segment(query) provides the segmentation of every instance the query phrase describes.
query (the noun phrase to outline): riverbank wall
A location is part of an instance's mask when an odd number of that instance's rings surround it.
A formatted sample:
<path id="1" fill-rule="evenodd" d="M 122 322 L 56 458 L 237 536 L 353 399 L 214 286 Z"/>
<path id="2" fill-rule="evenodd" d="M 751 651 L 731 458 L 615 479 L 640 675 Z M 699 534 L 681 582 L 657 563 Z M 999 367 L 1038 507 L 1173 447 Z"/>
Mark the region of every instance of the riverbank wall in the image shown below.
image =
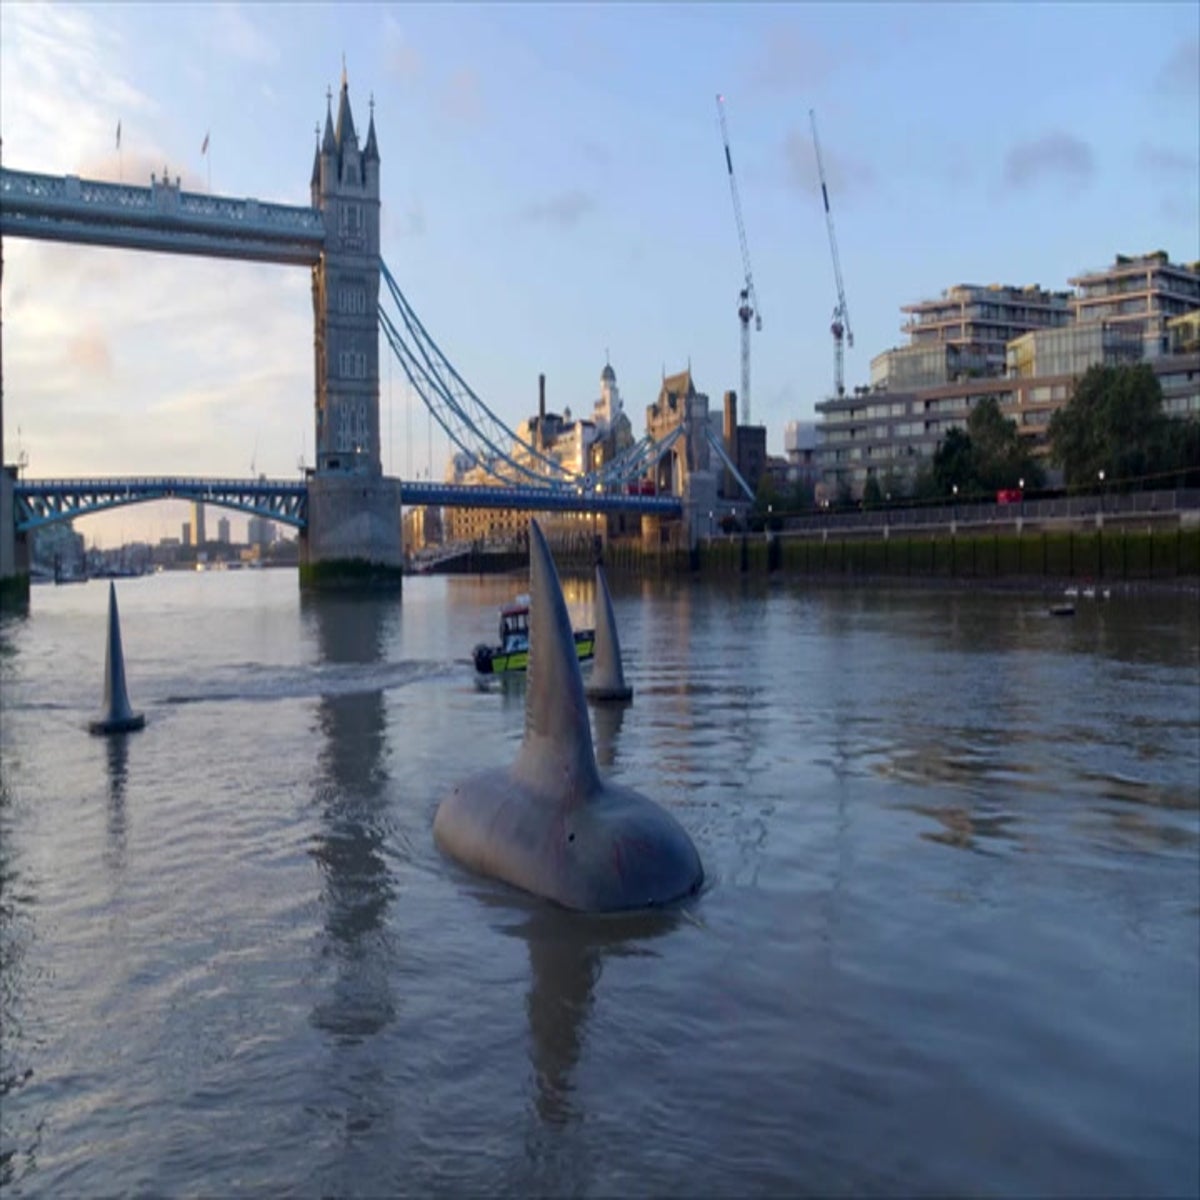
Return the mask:
<path id="1" fill-rule="evenodd" d="M 1200 588 L 1200 528 L 1176 526 L 1172 528 L 1105 526 L 1092 528 L 1040 529 L 933 530 L 907 533 L 791 532 L 746 533 L 702 539 L 693 551 L 669 547 L 646 547 L 638 542 L 610 543 L 604 550 L 604 562 L 609 573 L 648 576 L 770 574 L 827 579 L 880 578 L 1042 583 L 1051 584 L 1087 581 L 1114 583 L 1191 583 Z M 568 550 L 555 554 L 560 570 L 576 572 L 591 568 L 586 555 Z"/>

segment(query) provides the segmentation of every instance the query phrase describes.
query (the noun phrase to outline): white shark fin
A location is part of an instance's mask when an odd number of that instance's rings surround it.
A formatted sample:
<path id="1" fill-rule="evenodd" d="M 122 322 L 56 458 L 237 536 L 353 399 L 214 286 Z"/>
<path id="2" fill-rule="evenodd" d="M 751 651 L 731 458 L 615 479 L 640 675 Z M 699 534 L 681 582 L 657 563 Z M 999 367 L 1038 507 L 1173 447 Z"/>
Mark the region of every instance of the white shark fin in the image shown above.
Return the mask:
<path id="1" fill-rule="evenodd" d="M 530 520 L 530 637 L 524 738 L 514 772 L 534 789 L 569 804 L 583 803 L 598 789 L 600 781 L 594 754 L 587 707 L 570 618 L 547 543 L 536 521 Z"/>

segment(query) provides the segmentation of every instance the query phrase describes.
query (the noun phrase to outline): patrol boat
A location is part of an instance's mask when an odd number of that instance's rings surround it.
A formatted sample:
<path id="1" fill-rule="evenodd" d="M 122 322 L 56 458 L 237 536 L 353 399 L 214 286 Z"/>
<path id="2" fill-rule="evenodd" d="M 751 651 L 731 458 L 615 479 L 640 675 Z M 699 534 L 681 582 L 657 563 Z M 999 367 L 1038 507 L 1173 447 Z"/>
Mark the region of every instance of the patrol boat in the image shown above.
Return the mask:
<path id="1" fill-rule="evenodd" d="M 529 595 L 520 595 L 511 603 L 502 607 L 500 611 L 499 634 L 500 642 L 499 646 L 480 643 L 474 647 L 473 659 L 476 672 L 484 676 L 527 671 L 529 656 Z M 594 628 L 573 631 L 577 656 L 580 662 L 592 660 L 594 654 L 595 634 Z"/>

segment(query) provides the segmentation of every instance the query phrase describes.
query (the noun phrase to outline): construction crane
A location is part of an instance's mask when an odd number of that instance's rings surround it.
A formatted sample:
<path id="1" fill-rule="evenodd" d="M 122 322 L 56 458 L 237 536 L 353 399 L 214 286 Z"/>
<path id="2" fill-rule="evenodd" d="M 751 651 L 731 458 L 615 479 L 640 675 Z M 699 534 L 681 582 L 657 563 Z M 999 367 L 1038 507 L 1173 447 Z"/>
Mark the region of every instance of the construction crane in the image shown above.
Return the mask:
<path id="1" fill-rule="evenodd" d="M 739 294 L 738 316 L 741 328 L 741 390 L 742 410 L 745 424 L 750 424 L 750 320 L 754 318 L 756 331 L 761 331 L 762 321 L 753 282 L 748 246 L 731 155 L 724 106 L 724 97 L 719 93 L 716 98 L 734 211 L 741 252 L 744 275 L 744 285 Z"/>
<path id="2" fill-rule="evenodd" d="M 844 396 L 844 360 L 843 339 L 852 349 L 854 341 L 845 295 L 834 227 L 817 131 L 815 111 L 809 110 L 815 151 L 834 270 L 837 293 L 837 304 L 833 312 L 831 328 L 835 346 L 835 387 L 837 396 Z"/>

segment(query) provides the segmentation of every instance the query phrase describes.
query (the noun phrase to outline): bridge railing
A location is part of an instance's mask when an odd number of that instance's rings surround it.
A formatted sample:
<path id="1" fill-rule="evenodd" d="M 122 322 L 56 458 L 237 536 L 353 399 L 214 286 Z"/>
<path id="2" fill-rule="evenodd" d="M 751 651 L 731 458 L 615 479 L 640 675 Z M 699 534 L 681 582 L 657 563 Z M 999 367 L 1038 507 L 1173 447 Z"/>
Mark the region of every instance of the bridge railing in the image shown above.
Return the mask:
<path id="1" fill-rule="evenodd" d="M 221 231 L 296 236 L 317 241 L 324 240 L 324 216 L 316 209 L 182 191 L 168 180 L 154 181 L 147 187 L 85 179 L 75 176 L 50 176 L 4 168 L 0 172 L 0 196 L 11 215 L 69 215 L 83 207 L 95 215 L 148 220 L 163 214 L 187 218 Z"/>

